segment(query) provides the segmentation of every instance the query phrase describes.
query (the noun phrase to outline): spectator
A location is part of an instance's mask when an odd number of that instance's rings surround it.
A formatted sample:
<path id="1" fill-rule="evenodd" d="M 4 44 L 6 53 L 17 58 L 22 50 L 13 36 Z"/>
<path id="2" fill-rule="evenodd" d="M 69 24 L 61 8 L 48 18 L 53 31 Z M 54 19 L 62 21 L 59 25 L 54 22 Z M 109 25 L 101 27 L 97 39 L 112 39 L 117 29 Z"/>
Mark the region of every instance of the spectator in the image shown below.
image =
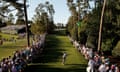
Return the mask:
<path id="1" fill-rule="evenodd" d="M 0 72 L 2 72 L 2 68 L 0 64 Z"/>
<path id="2" fill-rule="evenodd" d="M 106 72 L 107 70 L 106 71 L 106 67 L 105 63 L 103 63 L 99 66 L 98 71 L 101 72 Z"/>
<path id="3" fill-rule="evenodd" d="M 91 69 L 89 65 L 86 69 L 87 72 L 91 72 Z"/>
<path id="4" fill-rule="evenodd" d="M 89 59 L 88 63 L 88 67 L 86 69 L 87 72 L 120 72 L 118 66 L 117 65 L 113 65 L 113 63 L 110 67 L 110 61 L 109 57 L 105 57 L 104 53 L 102 52 L 92 52 L 94 51 L 90 48 L 86 47 L 87 45 L 86 46 L 81 44 L 80 45 L 78 49 L 78 51 L 82 53 L 86 60 L 87 59 L 88 60 Z M 73 41 L 73 44 L 76 49 L 77 46 L 77 41 Z M 72 41 L 72 37 L 69 36 L 70 41 Z M 95 57 L 94 58 L 94 59 L 91 58 Z"/>
<path id="5" fill-rule="evenodd" d="M 115 72 L 120 72 L 117 64 L 115 66 Z"/>
<path id="6" fill-rule="evenodd" d="M 17 70 L 15 66 L 16 65 L 13 65 L 11 70 L 13 71 L 11 72 L 17 72 Z"/>
<path id="7" fill-rule="evenodd" d="M 91 57 L 88 62 L 89 71 L 87 72 L 94 72 L 95 62 Z"/>
<path id="8" fill-rule="evenodd" d="M 42 48 L 40 48 L 42 43 L 43 44 L 44 44 L 44 40 L 46 40 L 42 38 L 43 39 L 40 39 L 36 42 L 38 43 L 34 43 L 37 44 L 37 47 L 28 47 L 24 49 L 18 50 L 16 50 L 13 54 L 13 56 L 9 56 L 8 58 L 3 58 L 0 62 L 0 72 L 24 72 L 24 70 L 27 66 L 27 64 L 32 62 L 32 58 L 33 60 L 36 56 L 37 58 L 37 55 L 40 55 L 37 53 L 41 53 Z M 42 42 L 41 44 L 39 43 Z M 45 36 L 43 37 L 45 38 Z"/>

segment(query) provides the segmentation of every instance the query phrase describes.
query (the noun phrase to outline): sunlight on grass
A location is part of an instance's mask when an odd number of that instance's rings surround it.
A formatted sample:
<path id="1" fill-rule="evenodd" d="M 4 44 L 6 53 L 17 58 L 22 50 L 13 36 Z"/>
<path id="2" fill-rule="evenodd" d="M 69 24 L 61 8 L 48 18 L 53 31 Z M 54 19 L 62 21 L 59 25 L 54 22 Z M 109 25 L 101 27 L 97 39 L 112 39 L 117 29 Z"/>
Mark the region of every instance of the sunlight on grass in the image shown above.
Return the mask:
<path id="1" fill-rule="evenodd" d="M 1 33 L 0 34 L 3 38 L 10 39 L 11 37 L 15 37 L 16 39 L 17 35 L 14 35 Z"/>
<path id="2" fill-rule="evenodd" d="M 19 50 L 26 47 L 25 44 L 26 46 L 26 41 L 27 40 L 24 39 L 16 41 L 16 43 L 12 42 L 4 42 L 4 44 L 0 46 L 0 59 L 4 57 L 7 57 L 12 55 L 15 50 Z"/>
<path id="3" fill-rule="evenodd" d="M 4 57 L 7 57 L 13 55 L 13 53 L 15 50 L 19 50 L 26 47 L 26 39 L 18 39 L 20 40 L 16 40 L 16 42 L 8 41 L 3 42 L 3 45 L 0 45 L 0 59 Z M 12 35 L 0 33 L 0 36 L 1 34 L 3 38 L 10 39 L 12 37 L 18 38 L 17 37 L 17 35 Z"/>

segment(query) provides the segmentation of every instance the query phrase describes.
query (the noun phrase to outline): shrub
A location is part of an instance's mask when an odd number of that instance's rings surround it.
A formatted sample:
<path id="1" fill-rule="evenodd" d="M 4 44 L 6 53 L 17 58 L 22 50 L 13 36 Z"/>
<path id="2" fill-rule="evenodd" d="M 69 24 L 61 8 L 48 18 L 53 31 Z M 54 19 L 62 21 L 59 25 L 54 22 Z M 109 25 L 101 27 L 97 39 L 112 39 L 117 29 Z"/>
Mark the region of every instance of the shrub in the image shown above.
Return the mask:
<path id="1" fill-rule="evenodd" d="M 102 43 L 101 47 L 102 51 L 110 51 L 112 47 L 112 40 L 110 39 L 106 39 L 106 41 L 102 42 Z"/>
<path id="2" fill-rule="evenodd" d="M 118 41 L 117 45 L 115 47 L 112 51 L 112 55 L 115 56 L 120 56 L 120 41 Z"/>

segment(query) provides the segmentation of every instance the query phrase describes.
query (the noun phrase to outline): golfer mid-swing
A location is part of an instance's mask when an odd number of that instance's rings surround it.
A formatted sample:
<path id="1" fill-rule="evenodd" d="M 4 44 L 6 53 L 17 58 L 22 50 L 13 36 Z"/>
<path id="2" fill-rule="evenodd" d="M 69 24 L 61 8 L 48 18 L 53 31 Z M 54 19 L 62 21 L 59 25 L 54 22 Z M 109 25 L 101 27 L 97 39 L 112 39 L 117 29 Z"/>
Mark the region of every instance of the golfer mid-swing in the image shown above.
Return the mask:
<path id="1" fill-rule="evenodd" d="M 62 60 L 62 64 L 65 64 L 65 62 L 67 54 L 64 52 L 62 57 L 63 59 Z"/>

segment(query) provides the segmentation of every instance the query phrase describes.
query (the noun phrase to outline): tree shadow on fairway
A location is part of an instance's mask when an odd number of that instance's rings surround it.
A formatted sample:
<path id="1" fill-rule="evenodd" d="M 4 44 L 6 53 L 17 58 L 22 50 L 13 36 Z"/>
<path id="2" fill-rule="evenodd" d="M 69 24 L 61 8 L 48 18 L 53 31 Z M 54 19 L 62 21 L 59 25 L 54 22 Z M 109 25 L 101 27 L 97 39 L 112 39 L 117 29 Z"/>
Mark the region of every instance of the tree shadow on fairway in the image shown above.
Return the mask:
<path id="1" fill-rule="evenodd" d="M 83 64 L 84 65 L 80 64 L 82 65 L 74 65 L 70 66 L 72 65 L 68 66 L 70 65 L 64 65 L 60 67 L 62 68 L 58 67 L 53 67 L 50 65 L 32 65 L 28 67 L 30 68 L 26 69 L 27 71 L 28 72 L 86 72 L 85 69 L 85 65 Z"/>
<path id="2" fill-rule="evenodd" d="M 55 35 L 49 35 L 46 40 L 45 44 L 45 48 L 43 49 L 43 53 L 40 55 L 39 56 L 37 59 L 33 60 L 34 63 L 45 63 L 58 62 L 59 57 L 63 57 L 62 56 L 63 53 L 61 52 L 65 51 L 65 50 L 59 47 L 60 41 Z"/>
<path id="3" fill-rule="evenodd" d="M 66 48 L 70 48 L 68 46 L 70 45 L 68 44 L 64 44 L 67 43 L 63 41 L 65 40 L 59 40 L 61 39 L 65 39 L 63 38 L 59 38 L 57 37 L 61 37 L 63 36 L 49 35 L 48 35 L 46 39 L 45 46 L 43 49 L 43 53 L 36 58 L 38 59 L 34 59 L 33 62 L 34 63 L 29 64 L 27 68 L 26 67 L 25 72 L 86 72 L 85 69 L 86 65 L 84 64 L 70 64 L 62 65 L 61 63 L 63 52 L 64 52 L 68 49 L 64 49 Z M 61 47 L 65 47 L 65 48 L 61 48 Z"/>

